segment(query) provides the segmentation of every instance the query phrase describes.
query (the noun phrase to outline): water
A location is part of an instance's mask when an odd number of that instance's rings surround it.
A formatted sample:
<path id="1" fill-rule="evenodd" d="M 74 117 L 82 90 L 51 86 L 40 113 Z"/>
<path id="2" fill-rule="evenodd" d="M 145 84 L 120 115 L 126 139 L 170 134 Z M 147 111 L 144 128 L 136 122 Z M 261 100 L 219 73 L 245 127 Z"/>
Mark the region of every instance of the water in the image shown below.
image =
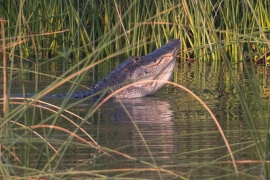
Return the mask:
<path id="1" fill-rule="evenodd" d="M 172 86 L 167 85 L 153 96 L 119 101 L 108 101 L 91 116 L 89 115 L 90 109 L 94 108 L 96 102 L 91 100 L 84 101 L 68 110 L 86 118 L 88 123 L 84 123 L 80 126 L 95 139 L 94 140 L 102 147 L 99 151 L 95 150 L 76 138 L 65 146 L 66 150 L 61 150 L 63 157 L 55 159 L 55 167 L 64 171 L 71 170 L 95 171 L 95 175 L 89 177 L 105 175 L 120 177 L 142 177 L 154 179 L 162 178 L 166 179 L 183 177 L 193 179 L 222 178 L 237 178 L 226 146 L 217 126 L 208 113 L 197 100 L 184 91 Z M 248 124 L 245 120 L 243 110 L 237 97 L 237 93 L 226 70 L 217 72 L 214 68 L 206 63 L 196 65 L 184 65 L 174 70 L 175 81 L 189 88 L 199 96 L 208 106 L 215 115 L 233 151 L 241 177 L 245 179 L 259 177 L 261 170 L 261 164 L 257 163 L 245 165 L 244 160 L 258 160 L 258 155 L 255 146 L 251 146 L 254 142 L 250 133 Z M 252 100 L 254 94 L 249 85 L 250 80 L 243 71 L 239 73 L 239 83 L 243 91 L 243 94 Z M 60 117 L 55 124 L 73 132 L 76 127 L 65 119 Z M 50 137 L 52 141 L 59 139 L 64 140 L 68 138 L 67 133 L 60 131 L 53 131 Z M 45 99 L 45 101 L 60 105 L 63 99 Z M 73 116 L 68 115 L 71 120 L 79 125 L 82 121 Z M 79 130 L 76 134 L 85 139 L 91 141 L 84 133 Z M 258 81 L 266 86 L 265 77 Z M 55 147 L 60 147 L 62 143 L 55 143 Z M 42 168 L 42 162 L 35 168 Z M 42 160 L 46 164 L 46 158 L 42 156 Z M 262 77 L 259 72 L 255 77 Z M 256 106 L 254 106 L 254 116 L 256 113 Z M 161 168 L 159 173 L 155 167 Z M 251 108 L 253 101 L 249 101 Z M 263 130 L 264 126 L 257 126 Z M 70 103 L 78 101 L 73 99 Z M 119 153 L 112 152 L 113 149 Z M 114 171 L 109 170 L 119 169 Z"/>

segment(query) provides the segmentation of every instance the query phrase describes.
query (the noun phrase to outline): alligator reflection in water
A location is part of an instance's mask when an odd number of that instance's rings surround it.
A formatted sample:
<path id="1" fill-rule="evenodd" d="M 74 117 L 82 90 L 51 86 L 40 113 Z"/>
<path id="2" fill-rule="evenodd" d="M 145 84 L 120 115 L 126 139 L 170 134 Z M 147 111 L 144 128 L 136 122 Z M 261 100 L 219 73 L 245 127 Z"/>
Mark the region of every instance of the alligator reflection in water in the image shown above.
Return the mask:
<path id="1" fill-rule="evenodd" d="M 173 112 L 168 102 L 159 100 L 157 97 L 145 97 L 147 98 L 126 99 L 121 101 L 129 113 L 133 120 L 131 120 L 123 107 L 120 103 L 111 102 L 105 105 L 101 112 L 102 112 L 107 120 L 106 125 L 110 125 L 104 129 L 110 128 L 110 131 L 104 139 L 108 144 L 104 145 L 112 148 L 116 148 L 128 146 L 133 148 L 128 148 L 132 156 L 139 157 L 145 159 L 150 157 L 149 153 L 146 148 L 146 144 L 149 148 L 156 161 L 160 160 L 164 163 L 169 164 L 164 160 L 167 159 L 171 162 L 170 157 L 173 152 L 175 148 L 173 124 L 172 118 Z M 112 103 L 113 103 L 113 109 L 112 107 Z M 138 129 L 135 128 L 136 125 Z M 144 144 L 144 139 L 146 143 Z M 141 132 L 142 138 L 140 135 Z"/>

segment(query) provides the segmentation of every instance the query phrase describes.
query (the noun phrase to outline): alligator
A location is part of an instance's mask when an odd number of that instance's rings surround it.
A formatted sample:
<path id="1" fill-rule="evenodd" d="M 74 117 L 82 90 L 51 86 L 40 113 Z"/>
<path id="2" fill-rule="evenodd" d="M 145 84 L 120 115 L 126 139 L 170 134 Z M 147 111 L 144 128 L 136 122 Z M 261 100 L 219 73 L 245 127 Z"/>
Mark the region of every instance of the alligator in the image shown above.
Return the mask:
<path id="1" fill-rule="evenodd" d="M 140 57 L 136 56 L 131 56 L 130 58 L 123 62 L 115 69 L 103 79 L 93 86 L 88 90 L 75 92 L 72 95 L 73 98 L 81 98 L 89 96 L 108 88 L 111 88 L 111 90 L 115 90 L 133 82 L 137 82 L 143 80 L 168 80 L 172 73 L 176 59 L 176 57 L 179 52 L 180 46 L 180 41 L 177 39 L 173 39 L 163 46 L 148 54 Z M 134 85 L 114 95 L 118 98 L 130 98 L 143 97 L 154 93 L 165 84 L 162 82 L 151 82 L 149 81 Z M 55 96 L 66 96 L 66 94 L 59 94 Z"/>

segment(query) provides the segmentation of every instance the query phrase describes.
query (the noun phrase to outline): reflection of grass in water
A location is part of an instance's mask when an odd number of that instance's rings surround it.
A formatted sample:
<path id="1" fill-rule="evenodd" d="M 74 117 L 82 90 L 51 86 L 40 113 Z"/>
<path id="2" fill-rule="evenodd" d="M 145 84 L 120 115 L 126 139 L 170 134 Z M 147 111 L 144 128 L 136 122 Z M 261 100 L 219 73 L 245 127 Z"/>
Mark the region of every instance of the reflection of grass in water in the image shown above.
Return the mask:
<path id="1" fill-rule="evenodd" d="M 244 113 L 244 117 L 250 128 L 251 136 L 261 161 L 264 177 L 269 177 L 268 171 L 269 165 L 264 160 L 269 159 L 269 120 L 268 110 L 263 107 L 257 82 L 249 69 L 242 69 L 248 74 L 253 93 L 252 100 L 254 106 L 250 105 L 238 84 L 237 73 L 232 66 L 239 70 L 243 67 L 239 60 L 245 59 L 244 52 L 248 59 L 253 59 L 253 53 L 249 43 L 253 43 L 265 50 L 262 54 L 269 51 L 268 29 L 269 25 L 269 3 L 265 1 L 249 1 L 239 2 L 222 1 L 214 3 L 199 1 L 185 1 L 172 3 L 168 1 L 134 1 L 130 4 L 127 0 L 118 5 L 113 1 L 90 1 L 85 0 L 74 4 L 65 1 L 21 3 L 17 6 L 8 1 L 6 6 L 0 6 L 1 11 L 7 17 L 6 30 L 7 54 L 12 62 L 8 70 L 10 75 L 2 80 L 8 82 L 3 84 L 3 91 L 6 87 L 7 95 L 12 87 L 12 80 L 16 78 L 23 82 L 27 78 L 24 73 L 31 73 L 35 79 L 35 91 L 38 92 L 38 85 L 39 77 L 44 75 L 40 72 L 40 66 L 47 65 L 49 70 L 55 71 L 50 65 L 60 57 L 63 58 L 63 64 L 71 61 L 72 66 L 68 68 L 63 66 L 64 73 L 60 77 L 53 75 L 56 80 L 49 86 L 37 94 L 30 100 L 3 99 L 4 114 L 1 120 L 1 163 L 0 167 L 3 177 L 9 178 L 13 176 L 38 177 L 47 176 L 58 177 L 91 174 L 102 178 L 104 174 L 117 173 L 122 174 L 146 171 L 157 171 L 175 175 L 173 171 L 169 171 L 162 167 L 157 168 L 154 162 L 151 164 L 103 147 L 103 152 L 120 155 L 137 162 L 148 165 L 148 168 L 144 168 L 97 170 L 59 172 L 63 158 L 69 147 L 74 145 L 92 147 L 85 139 L 81 139 L 76 135 L 83 123 L 91 117 L 98 106 L 98 100 L 84 117 L 76 117 L 83 120 L 79 123 L 71 126 L 71 130 L 56 126 L 58 120 L 63 118 L 65 111 L 88 99 L 82 99 L 69 105 L 67 97 L 59 107 L 59 110 L 48 106 L 46 110 L 54 112 L 48 116 L 44 111 L 44 107 L 38 99 L 67 82 L 72 82 L 72 87 L 66 92 L 71 93 L 79 86 L 87 71 L 95 67 L 109 69 L 107 60 L 123 55 L 126 57 L 136 54 L 142 55 L 148 53 L 168 40 L 173 38 L 180 38 L 182 50 L 180 56 L 183 61 L 188 60 L 206 59 L 213 62 L 213 67 L 219 71 L 217 60 L 224 61 L 230 74 L 228 85 L 233 83 Z M 71 136 L 63 141 L 50 138 L 51 133 L 57 130 L 65 132 Z M 192 169 L 198 166 L 211 166 L 215 163 L 219 166 L 219 162 L 208 162 L 200 164 L 184 164 Z M 44 139 L 38 138 L 42 142 L 42 147 L 32 142 L 37 137 L 32 126 Z M 33 165 L 32 151 L 38 151 L 37 163 Z M 32 63 L 33 68 L 25 69 L 23 64 L 26 60 Z M 17 56 L 20 61 L 17 69 L 13 63 Z M 264 124 L 265 129 L 258 129 L 257 121 Z M 256 119 L 250 112 L 253 108 L 257 109 Z M 22 149 L 18 151 L 13 148 L 23 143 Z M 93 155 L 104 157 L 103 154 L 98 154 L 93 150 Z M 74 136 L 82 143 L 80 144 L 73 141 Z M 22 82 L 22 94 L 26 93 L 24 85 Z M 39 62 L 40 59 L 47 59 L 43 63 Z M 228 168 L 226 172 L 231 173 L 232 169 Z M 55 170 L 58 174 L 47 172 Z M 2 31 L 2 41 L 5 36 Z M 46 158 L 45 165 L 41 163 Z M 14 107 L 12 103 L 19 103 Z M 242 150 L 235 150 L 236 154 Z M 250 175 L 243 173 L 244 177 Z M 55 148 L 56 152 L 49 145 Z M 11 162 L 13 157 L 15 162 Z M 92 158 L 93 163 L 96 158 Z"/>

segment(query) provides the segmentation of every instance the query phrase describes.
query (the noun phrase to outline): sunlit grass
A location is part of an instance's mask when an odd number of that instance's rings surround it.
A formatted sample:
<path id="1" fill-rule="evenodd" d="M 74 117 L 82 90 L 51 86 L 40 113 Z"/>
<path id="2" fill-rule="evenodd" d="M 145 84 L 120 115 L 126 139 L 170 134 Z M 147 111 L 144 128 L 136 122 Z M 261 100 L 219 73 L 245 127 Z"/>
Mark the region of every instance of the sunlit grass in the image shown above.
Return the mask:
<path id="1" fill-rule="evenodd" d="M 144 55 L 159 47 L 169 40 L 175 38 L 179 38 L 181 42 L 180 63 L 203 61 L 214 64 L 217 71 L 221 71 L 224 66 L 229 73 L 227 85 L 233 84 L 247 123 L 252 140 L 250 146 L 255 147 L 260 159 L 252 161 L 262 165 L 262 177 L 269 177 L 269 149 L 270 145 L 269 128 L 269 101 L 266 109 L 261 97 L 258 81 L 254 75 L 255 66 L 250 70 L 246 65 L 246 61 L 263 60 L 266 65 L 270 49 L 269 35 L 270 19 L 270 1 L 245 0 L 240 2 L 236 1 L 159 1 L 98 1 L 82 0 L 78 1 L 20 1 L 16 3 L 8 0 L 0 9 L 1 15 L 5 20 L 5 24 L 1 23 L 1 28 L 5 28 L 5 33 L 1 33 L 2 43 L 1 47 L 2 69 L 3 94 L 0 125 L 1 155 L 0 173 L 2 177 L 8 179 L 26 177 L 36 178 L 49 177 L 53 178 L 82 175 L 90 175 L 94 177 L 105 178 L 110 177 L 110 173 L 117 173 L 119 177 L 139 172 L 150 171 L 169 174 L 175 177 L 184 179 L 189 176 L 182 172 L 175 172 L 156 166 L 154 156 L 151 163 L 139 161 L 148 167 L 142 168 L 110 169 L 98 170 L 61 172 L 60 164 L 62 159 L 70 146 L 77 145 L 74 138 L 90 149 L 94 156 L 106 157 L 111 153 L 124 157 L 132 161 L 137 162 L 136 158 L 121 153 L 117 150 L 113 150 L 103 147 L 101 156 L 98 152 L 98 145 L 91 136 L 86 134 L 94 145 L 77 135 L 78 131 L 85 131 L 80 127 L 94 116 L 100 104 L 100 100 L 94 103 L 87 114 L 82 117 L 76 114 L 70 114 L 69 110 L 92 97 L 70 103 L 68 97 L 58 106 L 44 104 L 40 99 L 66 83 L 71 83 L 70 88 L 64 91 L 70 94 L 80 87 L 84 87 L 80 84 L 90 70 L 109 71 L 114 64 L 109 60 L 121 57 L 120 61 L 132 55 Z M 33 84 L 36 93 L 31 99 L 23 98 L 18 99 L 6 97 L 14 86 L 12 82 L 16 80 L 21 82 L 21 94 L 25 97 L 27 93 L 24 81 L 30 78 L 34 79 Z M 253 104 L 245 97 L 238 82 L 238 73 L 247 73 L 253 94 L 252 99 Z M 45 77 L 50 77 L 55 80 L 46 88 L 41 91 L 37 83 Z M 185 163 L 184 167 L 198 167 L 213 166 L 223 162 L 206 162 L 193 164 Z M 61 131 L 66 133 L 69 138 L 61 140 L 50 138 L 54 131 Z M 57 125 L 58 119 L 65 119 L 73 123 L 69 130 Z M 31 151 L 38 151 L 39 155 L 36 166 L 31 164 Z M 63 70 L 62 75 L 50 74 L 43 74 L 44 66 L 51 72 Z M 74 116 L 81 121 L 74 124 L 70 116 Z M 258 129 L 257 122 L 263 123 L 265 130 Z M 227 168 L 228 176 L 235 173 L 234 169 Z M 44 166 L 40 162 L 44 154 L 47 160 Z M 18 144 L 24 144 L 20 152 L 15 149 Z M 256 120 L 250 109 L 257 109 Z M 33 143 L 39 140 L 42 142 L 42 147 Z M 252 176 L 240 171 L 243 177 Z M 227 163 L 237 162 L 235 166 L 242 161 L 238 160 Z M 232 151 L 232 156 L 240 151 Z M 96 76 L 95 81 L 102 77 Z M 90 161 L 96 161 L 94 157 Z M 52 169 L 57 172 L 51 173 Z"/>

